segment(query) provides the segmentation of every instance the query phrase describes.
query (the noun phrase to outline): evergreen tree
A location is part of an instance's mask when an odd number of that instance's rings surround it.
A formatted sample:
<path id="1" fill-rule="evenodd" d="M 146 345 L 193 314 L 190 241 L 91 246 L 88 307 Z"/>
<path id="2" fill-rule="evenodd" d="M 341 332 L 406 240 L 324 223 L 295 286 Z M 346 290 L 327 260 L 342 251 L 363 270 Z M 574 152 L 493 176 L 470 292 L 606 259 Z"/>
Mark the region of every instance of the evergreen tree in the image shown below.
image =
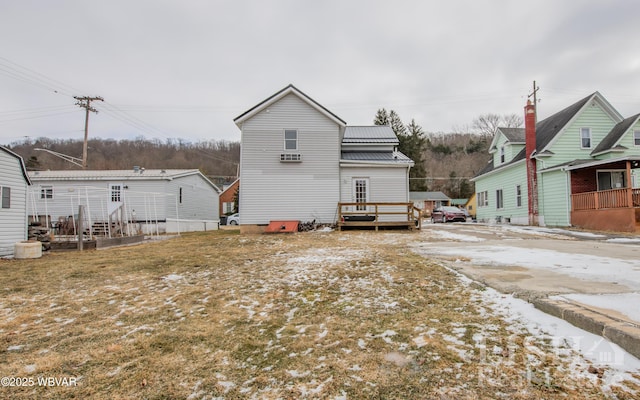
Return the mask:
<path id="1" fill-rule="evenodd" d="M 410 191 L 426 191 L 428 187 L 425 179 L 427 175 L 426 171 L 424 154 L 427 146 L 427 141 L 425 133 L 420 125 L 417 124 L 413 118 L 410 123 L 406 127 L 407 134 L 398 136 L 400 141 L 399 150 L 413 160 L 415 164 L 410 171 Z"/>
<path id="2" fill-rule="evenodd" d="M 389 124 L 393 130 L 395 134 L 399 137 L 402 135 L 406 135 L 406 128 L 399 116 L 394 110 L 391 110 L 389 114 Z"/>
<path id="3" fill-rule="evenodd" d="M 377 112 L 373 122 L 375 126 L 376 125 L 390 125 L 388 111 L 384 108 L 380 108 Z"/>
<path id="4" fill-rule="evenodd" d="M 377 111 L 374 121 L 374 125 L 389 125 L 397 136 L 399 141 L 398 150 L 414 161 L 415 165 L 410 169 L 410 191 L 423 191 L 427 190 L 426 175 L 426 171 L 424 154 L 427 148 L 427 139 L 425 133 L 421 127 L 412 119 L 411 123 L 405 126 L 398 114 L 393 110 L 389 110 L 388 114 L 386 109 L 382 108 Z"/>

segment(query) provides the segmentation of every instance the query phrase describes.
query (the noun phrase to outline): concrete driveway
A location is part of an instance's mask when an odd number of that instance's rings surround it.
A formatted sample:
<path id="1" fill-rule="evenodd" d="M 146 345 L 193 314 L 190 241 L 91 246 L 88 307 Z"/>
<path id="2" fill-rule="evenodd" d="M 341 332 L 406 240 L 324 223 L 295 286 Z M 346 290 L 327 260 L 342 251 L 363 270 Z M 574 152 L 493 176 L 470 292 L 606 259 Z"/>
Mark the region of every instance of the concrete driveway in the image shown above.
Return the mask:
<path id="1" fill-rule="evenodd" d="M 588 331 L 605 336 L 640 359 L 640 236 L 602 234 L 556 229 L 466 223 L 462 224 L 425 224 L 421 233 L 422 239 L 413 249 L 419 253 L 440 260 L 443 264 L 495 289 L 528 300 L 542 310 L 564 319 Z"/>

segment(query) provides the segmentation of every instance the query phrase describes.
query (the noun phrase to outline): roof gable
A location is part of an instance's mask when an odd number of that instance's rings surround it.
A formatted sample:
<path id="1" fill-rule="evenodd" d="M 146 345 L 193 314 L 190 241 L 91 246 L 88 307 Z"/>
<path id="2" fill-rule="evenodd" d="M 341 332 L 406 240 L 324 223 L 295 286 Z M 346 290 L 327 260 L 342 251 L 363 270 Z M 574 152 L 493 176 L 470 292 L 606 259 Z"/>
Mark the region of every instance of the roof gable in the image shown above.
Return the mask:
<path id="1" fill-rule="evenodd" d="M 506 141 L 510 144 L 525 144 L 525 128 L 513 128 L 497 127 L 495 133 L 491 143 L 489 147 L 489 152 L 492 153 L 496 150 L 501 137 L 504 137 Z"/>
<path id="2" fill-rule="evenodd" d="M 615 149 L 621 140 L 631 127 L 635 125 L 640 119 L 640 113 L 635 115 L 627 118 L 615 125 L 609 133 L 605 137 L 596 147 L 591 154 L 593 156 Z"/>
<path id="3" fill-rule="evenodd" d="M 0 151 L 2 151 L 18 159 L 22 173 L 23 176 L 28 185 L 31 185 L 31 181 L 27 172 L 25 164 L 23 159 L 21 156 L 5 147 L 0 145 Z"/>
<path id="4" fill-rule="evenodd" d="M 346 127 L 346 122 L 341 119 L 323 106 L 299 90 L 291 84 L 269 97 L 243 113 L 234 119 L 234 122 L 240 129 L 243 122 L 251 118 L 286 96 L 292 94 L 296 96 L 337 124 L 342 127 Z"/>
<path id="5" fill-rule="evenodd" d="M 560 111 L 541 121 L 536 124 L 536 152 L 541 153 L 548 150 L 558 136 L 558 134 L 571 124 L 586 107 L 594 101 L 615 121 L 621 121 L 622 117 L 599 92 L 595 92 Z"/>

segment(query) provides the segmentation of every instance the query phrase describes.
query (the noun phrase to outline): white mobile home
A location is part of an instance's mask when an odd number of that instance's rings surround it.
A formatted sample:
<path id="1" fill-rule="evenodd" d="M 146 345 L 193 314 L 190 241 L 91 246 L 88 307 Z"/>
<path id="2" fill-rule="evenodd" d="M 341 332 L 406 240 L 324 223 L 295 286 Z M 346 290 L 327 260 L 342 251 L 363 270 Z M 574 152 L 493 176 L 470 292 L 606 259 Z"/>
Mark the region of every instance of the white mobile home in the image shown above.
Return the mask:
<path id="1" fill-rule="evenodd" d="M 27 239 L 28 232 L 27 223 L 27 193 L 30 181 L 26 171 L 24 163 L 21 157 L 7 148 L 0 145 L 0 257 L 12 257 L 14 254 L 15 243 L 22 241 Z"/>
<path id="2" fill-rule="evenodd" d="M 96 170 L 40 171 L 30 172 L 30 177 L 33 183 L 31 199 L 29 203 L 29 215 L 43 217 L 51 221 L 54 226 L 60 221 L 76 219 L 80 204 L 84 207 L 84 220 L 90 223 L 113 220 L 115 216 L 126 223 L 129 228 L 133 226 L 140 233 L 162 233 L 217 229 L 219 221 L 218 204 L 219 189 L 198 170 L 192 169 L 170 170 L 155 169 L 151 170 L 135 167 L 131 170 Z"/>

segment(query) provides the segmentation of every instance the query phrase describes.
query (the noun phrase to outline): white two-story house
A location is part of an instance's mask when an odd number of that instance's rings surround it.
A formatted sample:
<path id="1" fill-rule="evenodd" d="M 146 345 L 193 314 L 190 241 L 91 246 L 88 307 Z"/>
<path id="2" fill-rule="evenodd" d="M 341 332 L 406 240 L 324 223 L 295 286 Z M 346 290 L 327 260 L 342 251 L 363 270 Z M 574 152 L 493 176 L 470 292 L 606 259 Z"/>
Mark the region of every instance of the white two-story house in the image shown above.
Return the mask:
<path id="1" fill-rule="evenodd" d="M 343 202 L 409 202 L 409 172 L 414 162 L 397 150 L 398 140 L 390 126 L 347 126 L 346 122 L 293 86 L 289 85 L 237 117 L 234 121 L 241 131 L 240 189 L 239 202 L 241 228 L 245 231 L 259 231 L 271 221 L 290 220 L 335 223 L 338 217 L 338 203 Z"/>

